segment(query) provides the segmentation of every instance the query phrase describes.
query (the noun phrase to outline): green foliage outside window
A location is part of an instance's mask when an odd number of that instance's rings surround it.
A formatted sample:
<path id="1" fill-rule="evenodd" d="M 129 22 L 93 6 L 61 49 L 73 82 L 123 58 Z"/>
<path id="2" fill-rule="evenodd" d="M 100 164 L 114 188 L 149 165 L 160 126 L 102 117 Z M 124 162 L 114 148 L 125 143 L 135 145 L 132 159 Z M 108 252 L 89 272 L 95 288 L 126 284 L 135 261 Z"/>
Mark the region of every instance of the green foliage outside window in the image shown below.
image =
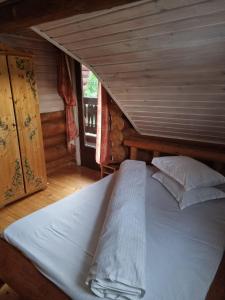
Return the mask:
<path id="1" fill-rule="evenodd" d="M 84 97 L 91 98 L 97 98 L 98 92 L 98 80 L 96 76 L 95 76 L 93 72 L 90 71 L 89 74 L 86 86 L 84 90 Z"/>

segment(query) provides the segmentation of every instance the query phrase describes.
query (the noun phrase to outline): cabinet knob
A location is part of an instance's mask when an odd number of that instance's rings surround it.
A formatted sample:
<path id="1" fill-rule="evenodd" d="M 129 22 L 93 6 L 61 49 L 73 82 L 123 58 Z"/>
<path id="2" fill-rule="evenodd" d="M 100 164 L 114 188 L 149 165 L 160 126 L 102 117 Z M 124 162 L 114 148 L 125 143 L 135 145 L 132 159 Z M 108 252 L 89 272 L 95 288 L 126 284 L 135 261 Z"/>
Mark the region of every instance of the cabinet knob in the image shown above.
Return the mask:
<path id="1" fill-rule="evenodd" d="M 16 127 L 16 124 L 14 123 L 11 125 L 14 127 Z"/>

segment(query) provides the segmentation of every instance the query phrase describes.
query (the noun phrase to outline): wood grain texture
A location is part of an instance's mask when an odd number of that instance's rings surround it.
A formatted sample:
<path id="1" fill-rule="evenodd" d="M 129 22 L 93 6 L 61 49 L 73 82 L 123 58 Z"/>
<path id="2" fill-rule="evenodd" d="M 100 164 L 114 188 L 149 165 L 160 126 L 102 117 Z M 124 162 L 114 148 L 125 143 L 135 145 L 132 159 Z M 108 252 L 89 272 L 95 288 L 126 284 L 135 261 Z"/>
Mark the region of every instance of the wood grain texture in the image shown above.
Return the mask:
<path id="1" fill-rule="evenodd" d="M 91 68 L 102 81 L 106 88 L 139 133 L 146 135 L 167 137 L 179 139 L 225 144 L 224 132 L 225 128 L 225 92 L 224 88 L 225 54 L 225 2 L 221 0 L 190 0 L 150 1 L 146 0 L 111 10 L 67 18 L 61 20 L 39 25 L 33 29 L 58 47 Z"/>
<path id="2" fill-rule="evenodd" d="M 4 230 L 4 228 L 13 222 L 37 210 L 65 197 L 70 194 L 81 189 L 83 187 L 100 179 L 100 172 L 85 168 L 86 167 L 79 167 L 74 165 L 69 167 L 64 168 L 60 168 L 60 171 L 57 170 L 53 173 L 48 176 L 48 182 L 47 189 L 44 190 L 27 197 L 17 202 L 15 202 L 1 209 L 0 210 L 0 232 Z"/>
<path id="3" fill-rule="evenodd" d="M 34 70 L 32 59 L 26 57 L 8 56 L 8 62 L 13 98 L 15 113 L 18 129 L 18 134 L 21 153 L 21 157 L 24 175 L 25 189 L 27 194 L 34 192 L 41 189 L 45 188 L 47 180 L 43 145 L 43 141 L 39 108 L 39 103 Z"/>
<path id="4" fill-rule="evenodd" d="M 216 162 L 225 163 L 225 150 L 224 146 L 218 147 L 218 148 L 212 145 L 208 145 L 204 143 L 191 143 L 187 141 L 183 142 L 178 140 L 158 138 L 154 137 L 142 136 L 135 135 L 137 136 L 131 136 L 124 140 L 124 144 L 131 148 L 130 155 L 130 159 L 137 159 L 137 150 L 141 149 L 153 152 L 164 153 L 174 155 L 186 155 L 195 158 L 212 162 Z"/>
<path id="5" fill-rule="evenodd" d="M 1 32 L 7 32 L 25 28 L 38 24 L 74 15 L 96 11 L 105 9 L 109 9 L 115 6 L 122 5 L 127 3 L 131 3 L 137 0 L 95 0 L 90 1 L 84 0 L 82 2 L 71 0 L 58 0 L 57 2 L 52 0 L 45 0 L 44 2 L 37 0 L 33 0 L 32 3 L 28 0 L 23 1 L 18 3 L 10 2 L 3 6 L 0 11 L 0 24 Z"/>
<path id="6" fill-rule="evenodd" d="M 0 231 L 13 222 L 39 209 L 57 201 L 89 184 L 94 182 L 100 178 L 100 173 L 83 167 L 70 166 L 52 174 L 48 176 L 48 187 L 46 190 L 42 191 L 10 205 L 0 210 Z M 39 286 L 38 291 L 43 290 L 43 293 L 46 293 L 46 286 L 47 286 L 46 282 L 43 278 L 37 283 L 31 275 L 25 283 L 24 281 L 30 273 L 28 273 L 21 277 L 20 286 L 16 285 L 16 289 L 21 291 L 21 295 L 25 295 L 25 291 L 28 292 L 29 297 L 31 294 L 36 295 L 36 299 L 40 299 L 37 294 L 30 293 L 30 289 L 38 290 L 35 287 Z M 28 297 L 20 297 L 12 292 L 5 294 L 11 290 L 6 286 L 1 289 L 0 290 L 0 299 L 10 300 L 32 299 Z M 22 273 L 26 270 L 25 265 L 29 264 L 28 268 L 35 274 L 36 278 L 38 273 L 34 271 L 27 260 L 20 270 Z M 12 285 L 13 278 L 12 277 L 8 279 L 11 283 L 12 287 L 14 287 L 15 281 Z M 59 299 L 55 297 L 52 298 L 48 295 L 46 299 Z M 17 267 L 20 265 L 14 261 Z M 27 287 L 23 288 L 23 282 Z M 44 284 L 40 287 L 41 281 Z M 8 278 L 11 272 L 8 272 Z M 10 269 L 12 270 L 16 270 L 13 268 Z M 13 271 L 13 275 L 16 273 Z M 7 251 L 9 256 L 9 252 Z"/>
<path id="7" fill-rule="evenodd" d="M 35 65 L 37 83 L 40 103 L 40 112 L 43 113 L 48 112 L 61 111 L 65 108 L 62 100 L 58 94 L 57 89 L 57 49 L 50 44 L 31 30 L 27 29 L 27 30 L 20 31 L 15 34 L 0 34 L 0 42 L 2 45 L 2 47 L 0 43 L 0 50 L 6 46 L 11 47 L 11 55 L 14 50 L 15 55 L 19 55 L 22 51 L 21 56 L 25 54 L 25 53 L 33 56 L 34 65 Z"/>
<path id="8" fill-rule="evenodd" d="M 70 164 L 75 162 L 75 148 L 73 153 L 69 153 L 67 149 L 66 136 L 66 128 L 65 111 L 55 111 L 57 112 L 41 113 L 41 120 L 43 136 L 44 147 L 46 164 L 48 174 L 55 170 L 58 167 L 62 167 L 66 165 L 70 165 Z"/>
<path id="9" fill-rule="evenodd" d="M 21 201 L 10 205 L 1 210 L 0 211 L 0 231 L 13 222 L 20 218 L 60 199 L 83 187 L 92 182 L 96 181 L 100 176 L 99 172 L 81 167 L 69 167 L 49 176 L 49 182 L 48 189 Z M 27 259 L 25 260 L 18 251 L 15 252 L 14 248 L 1 242 L 0 249 L 11 259 L 7 260 L 12 263 L 8 265 L 3 259 L 0 265 L 0 277 L 6 281 L 10 282 L 12 286 L 24 296 L 23 298 L 15 297 L 11 299 L 9 294 L 3 299 L 5 300 L 40 299 L 44 299 L 48 293 L 48 288 L 50 288 L 50 293 L 54 293 L 54 299 L 68 299 L 63 295 L 59 296 L 57 288 L 52 291 L 52 284 L 49 285 L 49 281 L 40 276 Z M 225 259 L 223 258 L 215 278 L 210 288 L 207 298 L 207 300 L 224 300 L 224 267 Z M 15 266 L 22 276 L 15 276 Z M 38 293 L 39 289 L 43 290 L 40 295 Z M 0 298 L 4 291 L 0 290 Z M 27 280 L 27 274 L 31 275 Z M 134 151 L 136 151 L 137 147 L 134 147 Z M 0 262 L 2 257 L 1 255 Z"/>
<path id="10" fill-rule="evenodd" d="M 216 274 L 214 279 L 211 285 L 207 295 L 206 300 L 221 300 L 225 299 L 225 287 L 224 283 L 225 279 L 225 252 L 222 259 L 222 260 Z"/>
<path id="11" fill-rule="evenodd" d="M 0 275 L 2 279 L 7 283 L 14 289 L 15 289 L 22 299 L 37 300 L 54 299 L 59 300 L 67 300 L 71 299 L 67 296 L 58 288 L 38 271 L 32 263 L 15 248 L 9 244 L 5 241 L 0 239 L 0 249 L 1 253 L 0 260 Z M 14 269 L 14 272 L 12 273 L 11 269 Z"/>
<path id="12" fill-rule="evenodd" d="M 18 140 L 17 130 L 12 98 L 9 76 L 8 72 L 7 61 L 6 56 L 0 55 L 0 164 L 1 168 L 0 175 L 0 207 L 25 195 L 24 183 L 21 162 Z"/>

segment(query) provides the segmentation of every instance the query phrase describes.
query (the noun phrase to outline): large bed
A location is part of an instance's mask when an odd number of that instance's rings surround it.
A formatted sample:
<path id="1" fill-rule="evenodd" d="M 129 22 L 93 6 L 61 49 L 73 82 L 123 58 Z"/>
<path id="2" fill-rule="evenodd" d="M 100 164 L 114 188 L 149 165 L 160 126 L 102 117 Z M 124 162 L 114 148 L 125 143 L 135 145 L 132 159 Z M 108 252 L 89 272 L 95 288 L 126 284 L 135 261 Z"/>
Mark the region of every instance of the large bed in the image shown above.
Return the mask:
<path id="1" fill-rule="evenodd" d="M 28 299 L 60 299 L 93 300 L 97 297 L 91 293 L 85 282 L 96 248 L 113 185 L 117 174 L 109 176 L 86 188 L 56 203 L 38 211 L 10 225 L 2 234 L 0 249 L 5 256 L 0 255 L 0 278 L 14 287 L 18 290 L 18 278 L 16 286 L 11 268 L 15 262 L 15 272 L 19 269 L 22 288 L 18 291 Z M 143 300 L 184 300 L 223 299 L 222 289 L 218 288 L 218 284 L 224 276 L 223 260 L 222 259 L 225 247 L 225 199 L 206 202 L 181 210 L 172 196 L 162 185 L 151 176 L 153 172 L 152 167 L 148 167 L 146 177 L 146 218 L 147 258 L 146 262 L 147 288 Z M 27 286 L 24 287 L 22 276 L 27 280 Z M 35 284 L 32 276 L 36 279 L 37 289 L 33 288 Z M 218 278 L 216 282 L 214 280 L 216 273 Z M 216 287 L 210 289 L 211 284 Z"/>

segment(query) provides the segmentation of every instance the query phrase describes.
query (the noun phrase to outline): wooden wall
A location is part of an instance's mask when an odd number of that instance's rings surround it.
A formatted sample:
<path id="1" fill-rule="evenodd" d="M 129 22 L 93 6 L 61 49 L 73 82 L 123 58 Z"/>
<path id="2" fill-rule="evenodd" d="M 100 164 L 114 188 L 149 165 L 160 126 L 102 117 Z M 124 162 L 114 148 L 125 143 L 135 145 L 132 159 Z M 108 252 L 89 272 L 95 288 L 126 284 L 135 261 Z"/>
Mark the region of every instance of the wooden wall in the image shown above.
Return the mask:
<path id="1" fill-rule="evenodd" d="M 32 29 L 56 45 L 92 68 L 102 81 L 112 97 L 118 104 L 131 122 L 141 134 L 225 144 L 225 17 L 225 0 L 144 0 L 133 4 L 97 13 L 71 17 L 66 19 L 40 25 Z"/>
<path id="2" fill-rule="evenodd" d="M 59 112 L 42 113 L 41 118 L 43 134 L 45 154 L 46 164 L 48 173 L 54 171 L 61 165 L 65 166 L 75 161 L 75 151 L 73 154 L 69 154 L 67 150 L 66 139 L 65 111 L 57 111 Z"/>
<path id="3" fill-rule="evenodd" d="M 30 30 L 25 30 L 13 35 L 0 35 L 0 43 L 21 51 L 30 53 L 34 55 L 35 72 L 37 81 L 38 91 L 40 103 L 40 107 L 44 144 L 47 172 L 50 173 L 60 166 L 64 166 L 73 162 L 75 162 L 75 150 L 72 155 L 67 152 L 66 143 L 66 130 L 65 119 L 64 104 L 57 91 L 57 54 L 58 50 L 48 42 Z"/>
<path id="4" fill-rule="evenodd" d="M 25 30 L 13 35 L 0 34 L 0 42 L 1 42 L 11 47 L 34 54 L 35 71 L 37 79 L 38 91 L 40 102 L 40 109 L 41 113 L 57 111 L 60 111 L 64 109 L 64 105 L 62 100 L 59 96 L 57 90 L 57 74 L 56 70 L 57 66 L 57 49 L 48 42 L 30 30 Z"/>

